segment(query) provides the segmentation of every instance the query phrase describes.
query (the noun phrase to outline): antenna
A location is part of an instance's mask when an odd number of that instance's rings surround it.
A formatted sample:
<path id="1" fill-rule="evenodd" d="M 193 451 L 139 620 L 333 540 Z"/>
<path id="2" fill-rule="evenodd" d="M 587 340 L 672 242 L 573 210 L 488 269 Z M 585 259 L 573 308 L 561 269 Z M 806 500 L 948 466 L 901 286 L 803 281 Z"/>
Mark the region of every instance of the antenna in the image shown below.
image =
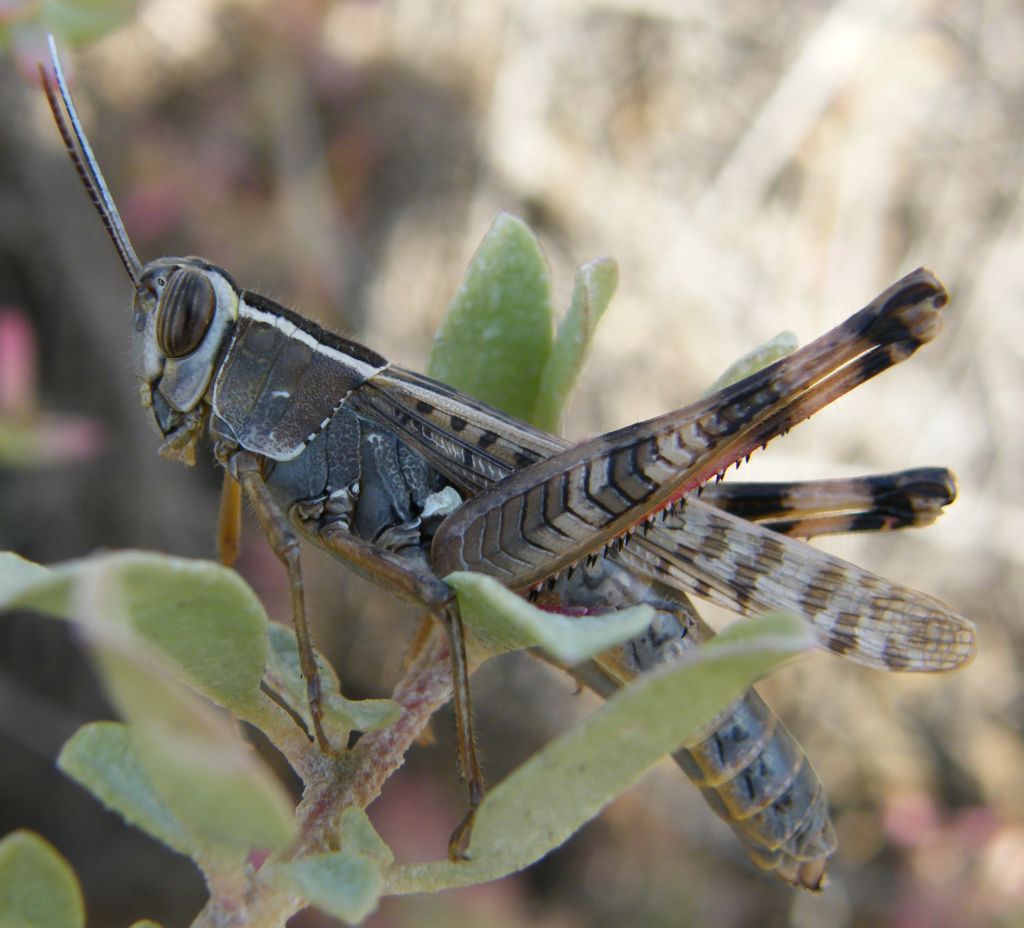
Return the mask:
<path id="1" fill-rule="evenodd" d="M 50 33 L 48 42 L 53 72 L 52 79 L 43 64 L 39 64 L 42 85 L 51 110 L 69 156 L 105 227 L 120 256 L 123 265 L 136 288 L 140 285 L 142 265 L 130 241 L 119 213 L 96 161 L 81 123 L 60 62 L 54 38 Z"/>

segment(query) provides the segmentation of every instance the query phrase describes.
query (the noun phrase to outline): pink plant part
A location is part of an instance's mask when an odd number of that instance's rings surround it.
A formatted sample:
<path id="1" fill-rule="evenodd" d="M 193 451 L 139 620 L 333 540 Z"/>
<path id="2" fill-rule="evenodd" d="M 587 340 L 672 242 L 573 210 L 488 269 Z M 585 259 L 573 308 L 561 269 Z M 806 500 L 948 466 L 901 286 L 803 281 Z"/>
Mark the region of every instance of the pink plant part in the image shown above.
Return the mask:
<path id="1" fill-rule="evenodd" d="M 37 374 L 38 351 L 35 333 L 26 315 L 15 306 L 0 307 L 0 460 L 16 465 L 55 465 L 90 459 L 100 452 L 104 439 L 102 427 L 95 419 L 40 411 Z"/>

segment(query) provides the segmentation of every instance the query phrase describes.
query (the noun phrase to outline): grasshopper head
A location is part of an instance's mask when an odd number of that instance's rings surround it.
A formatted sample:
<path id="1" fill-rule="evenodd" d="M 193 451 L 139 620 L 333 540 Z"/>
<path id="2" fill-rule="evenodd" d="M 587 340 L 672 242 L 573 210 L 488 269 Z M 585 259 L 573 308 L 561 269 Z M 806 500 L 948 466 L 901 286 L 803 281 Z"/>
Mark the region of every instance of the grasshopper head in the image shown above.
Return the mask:
<path id="1" fill-rule="evenodd" d="M 161 449 L 162 454 L 191 463 L 194 457 L 194 447 L 206 422 L 210 406 L 205 400 L 223 347 L 237 318 L 239 302 L 237 287 L 227 273 L 200 258 L 159 258 L 142 267 L 135 293 L 133 315 L 133 350 L 136 372 L 140 379 L 142 404 L 151 412 L 154 424 L 166 440 Z"/>

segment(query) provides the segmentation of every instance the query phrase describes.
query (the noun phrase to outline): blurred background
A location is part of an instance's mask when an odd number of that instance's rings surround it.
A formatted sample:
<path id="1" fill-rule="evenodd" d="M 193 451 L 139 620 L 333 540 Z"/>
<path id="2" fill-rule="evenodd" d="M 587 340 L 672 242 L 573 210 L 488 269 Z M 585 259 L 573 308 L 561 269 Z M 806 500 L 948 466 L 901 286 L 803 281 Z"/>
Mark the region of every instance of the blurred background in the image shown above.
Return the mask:
<path id="1" fill-rule="evenodd" d="M 874 673 L 821 653 L 771 678 L 761 689 L 803 743 L 830 792 L 840 843 L 823 897 L 800 895 L 758 872 L 676 769 L 666 762 L 562 848 L 525 873 L 490 886 L 427 899 L 386 900 L 370 926 L 518 925 L 1024 926 L 1024 812 L 1021 686 L 1024 431 L 1024 7 L 1010 0 L 861 0 L 717 3 L 712 0 L 292 0 L 168 0 L 46 4 L 9 1 L 0 6 L 0 349 L 0 547 L 46 563 L 122 546 L 211 558 L 220 475 L 206 455 L 192 471 L 158 458 L 130 370 L 127 280 L 66 159 L 33 74 L 47 16 L 62 14 L 68 67 L 87 129 L 140 256 L 199 254 L 229 269 L 238 281 L 370 345 L 404 367 L 423 369 L 435 329 L 477 243 L 500 208 L 520 214 L 538 231 L 551 262 L 559 305 L 567 305 L 575 265 L 604 254 L 619 260 L 622 281 L 565 421 L 570 438 L 595 434 L 688 403 L 736 357 L 785 328 L 808 342 L 920 263 L 932 267 L 953 293 L 942 336 L 918 355 L 774 443 L 729 479 L 798 479 L 945 464 L 958 474 L 960 499 L 935 526 L 919 532 L 828 541 L 830 551 L 945 600 L 979 624 L 980 652 L 972 667 L 950 676 L 911 678 Z M 68 629 L 28 615 L 0 622 L 0 830 L 35 827 L 66 855 L 82 878 L 92 925 L 121 925 L 143 916 L 182 925 L 200 909 L 205 891 L 191 864 L 123 824 L 52 767 L 61 744 L 81 723 L 110 714 Z M 314 551 L 306 557 L 318 644 L 339 667 L 348 696 L 388 695 L 416 626 L 416 616 Z M 567 679 L 523 655 L 492 662 L 473 681 L 486 772 L 493 783 L 594 704 Z M 369 811 L 404 860 L 440 856 L 462 804 L 448 715 Z M 289 618 L 283 574 L 252 525 L 240 567 L 277 619 Z M 295 924 L 327 922 L 307 912 Z"/>

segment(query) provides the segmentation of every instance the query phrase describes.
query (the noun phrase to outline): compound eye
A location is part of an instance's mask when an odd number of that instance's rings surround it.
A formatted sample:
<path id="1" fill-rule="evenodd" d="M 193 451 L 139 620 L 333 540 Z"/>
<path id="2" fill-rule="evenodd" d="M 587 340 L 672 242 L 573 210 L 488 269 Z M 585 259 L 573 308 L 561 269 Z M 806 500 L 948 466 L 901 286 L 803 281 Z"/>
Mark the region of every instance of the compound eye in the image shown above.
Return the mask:
<path id="1" fill-rule="evenodd" d="M 201 272 L 190 268 L 181 268 L 171 274 L 159 300 L 156 331 L 158 346 L 166 358 L 173 359 L 183 358 L 198 348 L 211 325 L 215 312 L 216 298 L 213 286 L 207 276 Z"/>

